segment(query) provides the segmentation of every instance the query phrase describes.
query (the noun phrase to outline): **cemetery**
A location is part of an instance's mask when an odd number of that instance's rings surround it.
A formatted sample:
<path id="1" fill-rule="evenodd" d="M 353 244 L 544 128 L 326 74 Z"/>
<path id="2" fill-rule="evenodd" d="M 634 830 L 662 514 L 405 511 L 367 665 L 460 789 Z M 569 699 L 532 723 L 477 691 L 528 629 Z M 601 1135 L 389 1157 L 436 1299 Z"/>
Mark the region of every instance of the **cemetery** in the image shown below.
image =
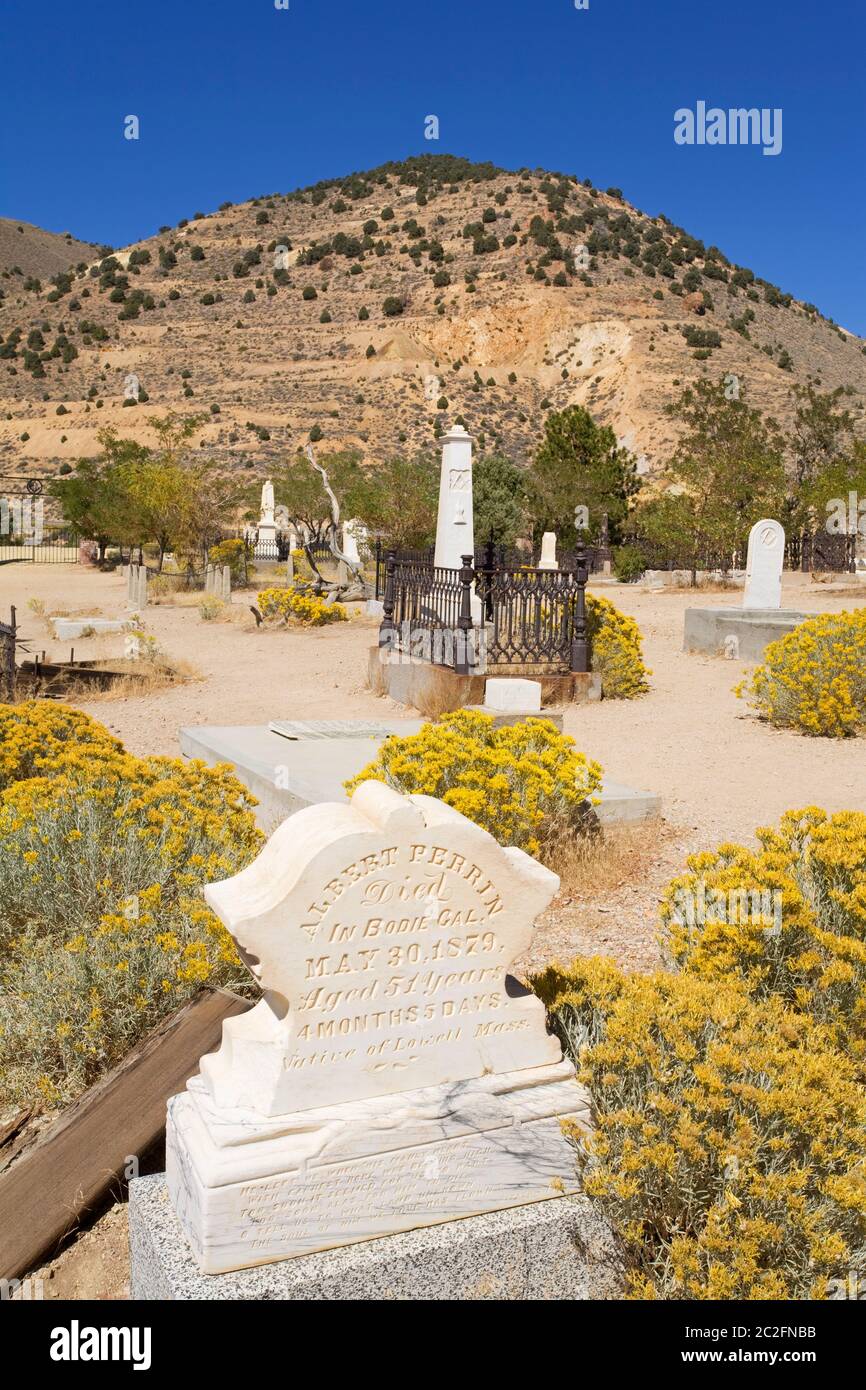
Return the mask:
<path id="1" fill-rule="evenodd" d="M 241 540 L 213 546 L 204 566 L 151 568 L 141 546 L 112 571 L 90 564 L 0 568 L 0 597 L 17 601 L 3 630 L 7 702 L 0 707 L 0 871 L 3 875 L 0 1214 L 7 1233 L 0 1277 L 19 1281 L 53 1258 L 60 1272 L 86 1247 L 75 1226 L 100 1230 L 123 1183 L 122 1294 L 136 1300 L 818 1298 L 856 1248 L 864 1212 L 840 1190 L 859 1162 L 864 1100 L 857 1073 L 866 960 L 858 933 L 866 871 L 863 618 L 854 580 L 821 591 L 784 568 L 784 528 L 769 517 L 751 526 L 742 588 L 717 586 L 715 606 L 695 608 L 692 592 L 614 581 L 601 540 L 568 551 L 546 532 L 533 562 L 474 536 L 472 438 L 457 426 L 442 441 L 435 547 L 426 553 L 370 541 L 361 523 L 344 524 L 327 467 L 307 451 L 323 486 L 324 540 L 288 530 L 266 479 L 258 519 Z M 808 1218 L 790 1193 L 767 1194 L 777 1111 L 794 1151 L 810 1151 Z M 112 659 L 146 670 L 157 660 L 190 664 L 190 674 L 148 694 L 101 679 Z M 722 1158 L 688 1147 L 665 1179 L 657 1145 L 677 1146 L 684 1106 Z M 42 882 L 62 883 L 85 840 L 97 850 L 72 899 L 43 897 Z M 658 1246 L 637 1235 L 643 1221 L 666 1235 Z M 761 1077 L 761 1119 L 745 1079 Z M 667 1102 L 652 1088 L 661 1054 Z M 720 1221 L 729 1231 L 721 1248 L 707 1234 Z M 626 1109 L 640 1119 L 631 1140 L 621 1118 Z M 727 1206 L 735 1149 L 737 1206 Z M 835 1157 L 818 1159 L 832 1124 Z"/>

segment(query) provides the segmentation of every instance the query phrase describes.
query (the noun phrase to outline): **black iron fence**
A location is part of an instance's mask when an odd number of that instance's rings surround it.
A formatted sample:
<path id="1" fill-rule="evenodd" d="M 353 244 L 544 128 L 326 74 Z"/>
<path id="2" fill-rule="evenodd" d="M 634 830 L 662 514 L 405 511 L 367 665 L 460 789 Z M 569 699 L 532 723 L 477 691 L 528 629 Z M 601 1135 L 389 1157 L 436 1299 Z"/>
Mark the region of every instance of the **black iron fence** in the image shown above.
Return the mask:
<path id="1" fill-rule="evenodd" d="M 794 538 L 786 549 L 791 567 L 798 567 L 805 572 L 855 572 L 857 536 L 848 534 L 830 534 L 824 530 Z"/>
<path id="2" fill-rule="evenodd" d="M 392 549 L 377 539 L 369 551 L 369 564 L 375 567 L 374 584 L 374 598 L 381 600 L 384 594 L 387 555 Z M 392 548 L 399 563 L 415 564 L 424 567 L 432 567 L 434 563 L 435 548 L 431 546 L 424 548 Z M 497 565 L 532 568 L 532 553 L 493 544 Z M 491 542 L 475 547 L 474 564 L 479 568 L 484 566 Z M 594 563 L 594 551 L 587 547 L 587 555 L 590 560 L 590 568 Z M 563 558 L 573 562 L 573 552 L 570 557 Z"/>
<path id="3" fill-rule="evenodd" d="M 79 537 L 72 533 L 52 533 L 38 540 L 27 536 L 8 536 L 0 532 L 0 564 L 22 562 L 68 564 L 77 562 L 79 558 Z"/>
<path id="4" fill-rule="evenodd" d="M 586 547 L 577 545 L 572 569 L 542 570 L 505 562 L 489 543 L 477 564 L 475 555 L 465 555 L 460 570 L 444 569 L 427 562 L 405 559 L 393 550 L 386 554 L 379 646 L 401 654 L 416 655 L 466 675 L 474 669 L 516 666 L 539 668 L 551 673 L 586 672 L 590 669 L 585 593 L 589 570 Z"/>
<path id="5" fill-rule="evenodd" d="M 685 537 L 679 545 L 655 543 L 639 536 L 629 536 L 621 544 L 637 552 L 645 569 L 694 571 L 698 573 L 717 571 L 724 573 L 747 568 L 748 538 L 747 534 L 733 549 L 724 550 L 708 545 L 695 545 L 691 538 Z M 856 536 L 834 535 L 821 530 L 813 533 L 792 534 L 786 539 L 785 566 L 790 570 L 843 573 L 855 571 Z"/>

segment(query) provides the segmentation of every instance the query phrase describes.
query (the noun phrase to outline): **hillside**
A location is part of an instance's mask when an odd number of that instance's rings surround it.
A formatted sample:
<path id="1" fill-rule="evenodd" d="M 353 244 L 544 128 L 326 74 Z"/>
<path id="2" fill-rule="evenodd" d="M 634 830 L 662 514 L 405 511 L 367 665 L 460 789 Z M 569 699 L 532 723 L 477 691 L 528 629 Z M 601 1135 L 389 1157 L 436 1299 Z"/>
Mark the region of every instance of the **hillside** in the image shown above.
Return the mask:
<path id="1" fill-rule="evenodd" d="M 29 290 L 18 277 L 0 279 L 0 473 L 54 473 L 61 465 L 97 451 L 96 430 L 108 423 L 147 442 L 147 418 L 170 409 L 207 414 L 200 445 L 228 468 L 258 467 L 294 451 L 313 432 L 323 448 L 355 446 L 372 459 L 431 446 L 444 424 L 462 418 L 483 448 L 500 447 L 521 462 L 531 457 L 547 409 L 582 403 L 653 468 L 672 439 L 663 406 L 700 373 L 738 375 L 746 398 L 784 421 L 790 417 L 789 392 L 794 382 L 851 388 L 850 410 L 864 423 L 866 345 L 803 304 L 661 218 L 649 218 L 611 191 L 540 170 L 512 173 L 446 156 L 425 156 L 284 195 L 274 194 L 185 219 L 177 227 Z M 124 380 L 135 371 L 148 400 L 123 406 Z"/>
<path id="2" fill-rule="evenodd" d="M 82 261 L 91 261 L 100 251 L 98 246 L 77 240 L 69 233 L 53 233 L 27 223 L 0 217 L 0 283 L 7 294 L 11 293 L 10 280 L 23 282 L 28 277 L 46 279 Z"/>

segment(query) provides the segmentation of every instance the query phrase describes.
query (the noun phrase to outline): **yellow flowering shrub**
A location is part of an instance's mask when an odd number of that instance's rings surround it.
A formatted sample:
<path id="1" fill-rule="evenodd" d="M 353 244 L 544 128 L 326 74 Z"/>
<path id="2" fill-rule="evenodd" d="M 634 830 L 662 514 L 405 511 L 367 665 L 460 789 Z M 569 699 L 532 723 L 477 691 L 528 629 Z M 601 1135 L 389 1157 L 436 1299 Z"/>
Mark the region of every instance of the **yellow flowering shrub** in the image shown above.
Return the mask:
<path id="1" fill-rule="evenodd" d="M 122 750 L 122 744 L 100 724 L 88 715 L 67 706 L 46 701 L 28 700 L 12 705 L 0 704 L 0 791 L 19 779 L 37 776 L 53 767 L 60 758 L 83 769 Z"/>
<path id="2" fill-rule="evenodd" d="M 306 552 L 303 548 L 295 548 L 290 551 L 295 573 L 302 578 L 311 579 L 313 574 Z"/>
<path id="3" fill-rule="evenodd" d="M 632 699 L 644 694 L 649 690 L 648 676 L 652 673 L 643 664 L 641 634 L 636 622 L 619 610 L 607 598 L 587 592 L 587 626 L 591 649 L 591 670 L 601 675 L 602 693 L 605 698 Z"/>
<path id="4" fill-rule="evenodd" d="M 350 793 L 365 780 L 376 779 L 406 794 L 419 793 L 438 797 L 492 833 L 502 844 L 516 846 L 537 857 L 556 837 L 576 831 L 584 820 L 587 807 L 601 787 L 602 768 L 579 752 L 571 738 L 560 733 L 549 720 L 529 720 L 497 728 L 491 715 L 460 709 L 424 726 L 416 735 L 386 738 L 376 759 L 344 785 Z"/>
<path id="5" fill-rule="evenodd" d="M 243 538 L 231 538 L 222 541 L 211 547 L 208 553 L 208 561 L 212 564 L 219 566 L 229 565 L 232 585 L 240 585 L 255 573 L 255 566 L 250 562 L 248 553 L 250 548 Z"/>
<path id="6" fill-rule="evenodd" d="M 759 851 L 727 843 L 714 852 L 689 856 L 688 873 L 672 881 L 661 904 L 662 939 L 668 958 L 678 967 L 706 980 L 737 981 L 756 999 L 773 996 L 831 1029 L 837 1041 L 861 1063 L 866 1059 L 866 813 L 849 811 L 829 815 L 818 807 L 786 812 L 778 829 L 758 828 Z"/>
<path id="7" fill-rule="evenodd" d="M 283 589 L 271 588 L 260 592 L 257 597 L 258 606 L 263 618 L 267 621 L 284 624 L 294 622 L 307 626 L 317 626 L 347 620 L 347 608 L 336 602 L 328 603 L 311 592 L 306 592 L 297 587 Z"/>
<path id="8" fill-rule="evenodd" d="M 611 962 L 577 960 L 568 969 L 557 965 L 531 978 L 591 1095 L 594 1127 L 589 1135 L 569 1126 L 585 1192 L 599 1206 L 621 1241 L 630 1297 L 642 1299 L 824 1299 L 832 1279 L 846 1279 L 852 1270 L 866 1273 L 866 1181 L 862 1161 L 866 1098 L 849 1058 L 834 1048 L 830 1032 L 773 996 L 756 1003 L 739 985 L 681 975 L 623 976 Z"/>
<path id="9" fill-rule="evenodd" d="M 806 620 L 781 639 L 766 646 L 763 663 L 736 688 L 736 693 L 747 700 L 764 718 L 777 727 L 795 728 L 806 734 L 833 737 L 857 735 L 866 725 L 866 607 L 845 613 L 820 616 Z"/>
<path id="10" fill-rule="evenodd" d="M 0 1102 L 28 1102 L 38 1093 L 48 1105 L 66 1104 L 114 1064 L 157 1022 L 206 983 L 249 987 L 232 940 L 201 898 L 201 885 L 236 873 L 257 854 L 263 841 L 252 812 L 255 801 L 227 767 L 162 758 L 140 759 L 125 753 L 116 740 L 96 758 L 89 756 L 90 745 L 58 740 L 54 758 L 40 763 L 40 774 L 15 781 L 0 793 Z M 54 704 L 45 707 L 55 732 L 74 727 L 75 712 Z"/>

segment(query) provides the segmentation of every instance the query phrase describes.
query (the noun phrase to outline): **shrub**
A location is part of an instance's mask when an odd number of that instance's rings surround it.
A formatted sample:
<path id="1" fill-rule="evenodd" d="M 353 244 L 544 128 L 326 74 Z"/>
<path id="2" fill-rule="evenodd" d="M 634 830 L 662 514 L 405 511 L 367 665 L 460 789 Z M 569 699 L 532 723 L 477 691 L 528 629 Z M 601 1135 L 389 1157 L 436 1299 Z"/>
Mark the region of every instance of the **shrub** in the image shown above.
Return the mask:
<path id="1" fill-rule="evenodd" d="M 630 583 L 636 581 L 644 572 L 646 568 L 642 553 L 638 547 L 625 545 L 612 548 L 612 558 L 614 573 L 621 582 Z"/>
<path id="2" fill-rule="evenodd" d="M 209 562 L 217 566 L 228 565 L 230 569 L 232 582 L 236 584 L 244 581 L 254 567 L 248 566 L 246 557 L 247 547 L 245 541 L 239 538 L 223 540 L 209 549 L 208 556 Z"/>
<path id="3" fill-rule="evenodd" d="M 306 593 L 297 587 L 286 589 L 270 589 L 260 592 L 257 597 L 258 607 L 265 621 L 286 624 L 294 622 L 306 626 L 320 626 L 348 619 L 347 609 L 339 603 L 328 603 L 311 593 Z"/>
<path id="4" fill-rule="evenodd" d="M 662 940 L 671 963 L 705 980 L 736 981 L 757 1001 L 774 996 L 828 1028 L 837 1042 L 863 1064 L 866 1050 L 866 813 L 849 811 L 829 815 L 816 807 L 786 812 L 778 829 L 758 828 L 759 851 L 727 843 L 716 852 L 690 856 L 687 862 L 689 872 L 671 882 L 661 906 Z"/>
<path id="5" fill-rule="evenodd" d="M 569 1126 L 586 1194 L 598 1205 L 619 1237 L 628 1266 L 629 1296 L 644 1299 L 826 1299 L 829 1280 L 865 1267 L 866 1205 L 861 1158 L 866 1099 L 847 1058 L 833 1048 L 825 1030 L 774 997 L 757 1004 L 734 984 L 684 975 L 622 976 L 611 962 L 592 960 L 549 968 L 531 980 L 590 1091 L 595 1129 L 588 1137 Z"/>
<path id="6" fill-rule="evenodd" d="M 61 704 L 30 700 L 13 705 L 0 704 L 0 792 L 19 780 L 45 776 L 62 761 L 65 768 L 94 765 L 121 752 L 123 745 L 100 724 L 88 715 Z"/>
<path id="7" fill-rule="evenodd" d="M 564 835 L 578 831 L 585 823 L 587 806 L 601 786 L 602 768 L 577 751 L 574 741 L 545 720 L 529 720 L 495 729 L 492 716 L 458 709 L 435 723 L 426 724 L 417 735 L 386 738 L 376 759 L 345 785 L 350 793 L 365 780 L 376 779 L 406 794 L 419 793 L 438 797 L 493 834 L 502 844 L 515 845 L 536 856 Z"/>
<path id="8" fill-rule="evenodd" d="M 203 621 L 215 621 L 225 611 L 225 605 L 223 600 L 212 594 L 208 594 L 202 599 L 198 605 L 199 615 Z"/>
<path id="9" fill-rule="evenodd" d="M 404 308 L 404 304 L 402 299 L 396 296 L 388 296 L 384 301 L 382 307 L 383 314 L 387 317 L 398 316 L 402 314 Z"/>
<path id="10" fill-rule="evenodd" d="M 201 884 L 235 873 L 258 853 L 262 839 L 252 816 L 253 800 L 225 766 L 211 769 L 198 762 L 132 757 L 99 725 L 63 705 L 2 707 L 5 789 L 0 795 L 0 1013 L 0 1103 L 30 1103 L 38 1095 L 49 1106 L 67 1103 L 116 1063 L 135 1042 L 204 983 L 245 985 L 244 974 L 230 937 L 200 898 Z M 37 754 L 31 744 L 36 730 L 42 735 Z"/>
<path id="11" fill-rule="evenodd" d="M 318 295 L 314 286 L 306 286 L 302 292 L 302 299 L 306 301 L 311 301 L 317 299 Z"/>
<path id="12" fill-rule="evenodd" d="M 845 613 L 818 616 L 805 621 L 781 639 L 766 646 L 763 663 L 735 689 L 744 698 L 767 720 L 776 727 L 795 728 L 808 735 L 839 737 L 855 735 L 866 725 L 866 607 Z"/>
<path id="13" fill-rule="evenodd" d="M 587 592 L 587 625 L 591 648 L 591 670 L 601 676 L 603 697 L 609 698 L 631 699 L 647 693 L 649 686 L 647 678 L 651 673 L 643 664 L 641 634 L 636 622 L 618 610 L 608 599 Z"/>

